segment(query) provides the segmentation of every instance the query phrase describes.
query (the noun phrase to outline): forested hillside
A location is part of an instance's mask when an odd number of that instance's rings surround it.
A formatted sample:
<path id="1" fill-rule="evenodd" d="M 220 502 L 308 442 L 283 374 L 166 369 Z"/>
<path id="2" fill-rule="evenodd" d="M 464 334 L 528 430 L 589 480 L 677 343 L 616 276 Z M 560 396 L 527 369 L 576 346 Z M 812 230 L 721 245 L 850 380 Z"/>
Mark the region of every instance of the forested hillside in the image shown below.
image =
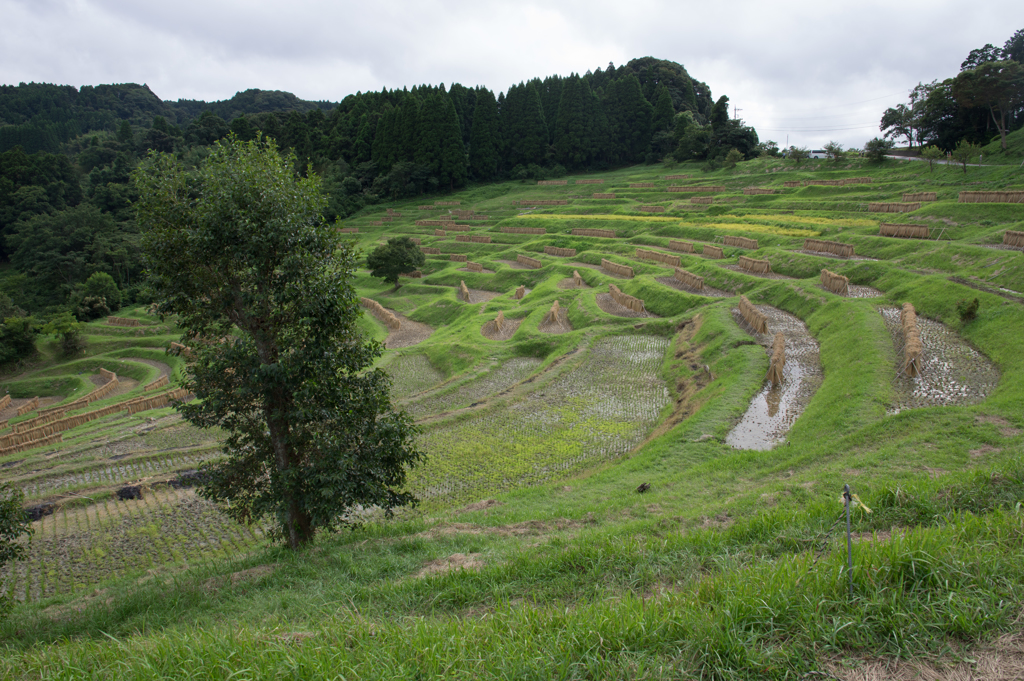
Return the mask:
<path id="1" fill-rule="evenodd" d="M 728 117 L 728 97 L 713 98 L 708 86 L 691 78 L 680 64 L 647 57 L 583 74 L 537 78 L 495 93 L 485 88 L 442 84 L 348 95 L 339 103 L 303 101 L 288 93 L 246 90 L 223 102 L 163 101 L 145 85 L 126 84 L 74 87 L 66 85 L 26 84 L 0 87 L 0 304 L 7 316 L 33 313 L 41 320 L 69 310 L 83 321 L 114 311 L 120 302 L 146 302 L 129 179 L 132 169 L 148 151 L 172 152 L 190 164 L 205 156 L 207 147 L 230 133 L 247 140 L 261 133 L 296 154 L 298 173 L 321 173 L 330 199 L 328 217 L 344 217 L 382 200 L 453 191 L 471 182 L 552 177 L 663 159 L 714 161 L 734 149 L 751 158 L 759 141 L 754 130 Z"/>

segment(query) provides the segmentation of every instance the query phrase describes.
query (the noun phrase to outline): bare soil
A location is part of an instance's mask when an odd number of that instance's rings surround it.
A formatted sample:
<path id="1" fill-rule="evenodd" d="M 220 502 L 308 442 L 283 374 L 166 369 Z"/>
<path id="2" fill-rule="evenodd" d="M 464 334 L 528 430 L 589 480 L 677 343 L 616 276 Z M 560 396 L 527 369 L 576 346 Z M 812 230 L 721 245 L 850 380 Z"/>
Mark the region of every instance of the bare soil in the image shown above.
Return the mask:
<path id="1" fill-rule="evenodd" d="M 567 315 L 567 310 L 564 308 L 560 308 L 557 322 L 545 321 L 538 326 L 538 330 L 543 333 L 558 334 L 569 332 L 573 330 Z"/>
<path id="2" fill-rule="evenodd" d="M 470 288 L 469 287 L 470 301 L 463 301 L 473 304 L 490 301 L 492 299 L 503 294 L 496 292 Z M 456 290 L 459 288 L 455 286 Z"/>
<path id="3" fill-rule="evenodd" d="M 433 329 L 427 325 L 412 320 L 407 317 L 391 310 L 401 320 L 401 327 L 396 331 L 390 332 L 385 342 L 385 348 L 390 349 L 412 346 L 425 340 L 433 333 Z"/>
<path id="4" fill-rule="evenodd" d="M 596 293 L 596 301 L 599 307 L 605 312 L 615 316 L 633 318 L 656 318 L 659 316 L 647 311 L 637 312 L 620 304 L 614 300 L 610 293 Z"/>
<path id="5" fill-rule="evenodd" d="M 958 334 L 941 323 L 918 315 L 917 319 L 923 348 L 923 363 L 921 375 L 913 379 L 900 372 L 894 376 L 894 402 L 889 413 L 896 413 L 908 409 L 950 405 L 963 406 L 979 403 L 993 391 L 999 380 L 999 371 L 989 359 L 973 348 Z M 896 364 L 894 374 L 902 366 L 903 358 L 902 350 L 903 340 L 899 308 L 887 306 L 879 308 L 893 340 Z"/>
<path id="6" fill-rule="evenodd" d="M 786 343 L 786 362 L 784 367 L 782 384 L 774 387 L 767 381 L 752 400 L 748 410 L 726 438 L 726 443 L 738 449 L 768 450 L 785 439 L 786 433 L 804 410 L 823 380 L 818 343 L 798 318 L 771 306 L 757 306 L 758 310 L 768 316 L 768 334 L 754 334 L 754 338 L 770 354 L 775 332 L 783 333 Z M 749 329 L 737 310 L 733 310 L 733 317 L 742 328 Z"/>
<path id="7" fill-rule="evenodd" d="M 729 297 L 736 294 L 719 289 L 706 286 L 700 291 L 688 287 L 673 277 L 656 277 L 657 282 L 662 284 L 694 295 L 698 295 L 708 297 Z"/>
<path id="8" fill-rule="evenodd" d="M 849 257 L 841 256 L 829 253 L 801 249 L 795 252 L 803 254 L 840 260 L 849 261 L 876 261 L 878 259 L 855 255 Z"/>
<path id="9" fill-rule="evenodd" d="M 496 323 L 493 319 L 482 326 L 481 332 L 487 339 L 498 341 L 505 341 L 510 339 L 518 329 L 522 322 L 522 319 L 505 319 L 503 326 L 500 330 L 496 328 Z"/>
<path id="10" fill-rule="evenodd" d="M 492 274 L 496 273 L 493 270 L 483 269 L 479 271 L 471 270 L 467 268 L 458 268 L 458 271 L 463 272 L 468 272 L 488 274 Z"/>
<path id="11" fill-rule="evenodd" d="M 416 574 L 416 578 L 423 578 L 431 575 L 446 574 L 453 571 L 462 570 L 479 571 L 485 564 L 480 553 L 472 553 L 468 554 L 456 553 L 446 558 L 434 560 L 426 563 L 422 569 Z"/>

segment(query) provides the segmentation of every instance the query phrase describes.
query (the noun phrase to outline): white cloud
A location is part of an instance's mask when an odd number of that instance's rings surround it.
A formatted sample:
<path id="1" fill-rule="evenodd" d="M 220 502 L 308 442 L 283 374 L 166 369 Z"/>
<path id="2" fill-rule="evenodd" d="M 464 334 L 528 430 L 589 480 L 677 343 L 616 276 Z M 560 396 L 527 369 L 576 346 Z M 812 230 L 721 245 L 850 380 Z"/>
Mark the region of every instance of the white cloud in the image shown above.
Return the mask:
<path id="1" fill-rule="evenodd" d="M 716 97 L 725 93 L 763 137 L 808 146 L 818 146 L 831 138 L 857 147 L 877 132 L 877 122 L 884 108 L 899 103 L 916 83 L 953 76 L 970 50 L 988 43 L 1002 44 L 1024 21 L 1019 2 L 996 0 L 965 9 L 962 2 L 911 0 L 866 0 L 858 3 L 760 2 L 684 3 L 655 0 L 584 0 L 513 3 L 494 0 L 385 0 L 376 2 L 183 0 L 175 3 L 143 3 L 124 0 L 0 0 L 0 82 L 34 81 L 77 85 L 117 82 L 146 82 L 161 98 L 223 99 L 250 87 L 287 90 L 303 98 L 338 100 L 353 92 L 440 82 L 487 86 L 497 91 L 530 77 L 579 72 L 648 55 L 683 63 L 692 76 L 707 83 Z"/>

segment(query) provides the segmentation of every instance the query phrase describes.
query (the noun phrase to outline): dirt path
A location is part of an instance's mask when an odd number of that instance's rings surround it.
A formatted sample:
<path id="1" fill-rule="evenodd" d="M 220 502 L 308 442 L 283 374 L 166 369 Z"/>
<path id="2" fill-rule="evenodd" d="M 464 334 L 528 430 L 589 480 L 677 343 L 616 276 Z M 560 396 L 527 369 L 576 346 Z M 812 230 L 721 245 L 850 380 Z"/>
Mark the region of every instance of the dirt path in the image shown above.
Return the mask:
<path id="1" fill-rule="evenodd" d="M 898 413 L 903 410 L 934 406 L 964 406 L 981 402 L 994 390 L 999 380 L 999 371 L 990 360 L 972 347 L 954 331 L 939 322 L 918 316 L 917 321 L 923 348 L 923 363 L 921 375 L 913 379 L 902 373 L 894 377 L 894 402 L 889 413 Z M 902 347 L 903 341 L 899 308 L 886 306 L 879 309 L 892 336 L 897 365 L 902 367 Z"/>
<path id="2" fill-rule="evenodd" d="M 804 410 L 823 380 L 818 343 L 810 334 L 803 322 L 794 316 L 771 306 L 756 306 L 768 319 L 768 334 L 756 334 L 755 339 L 769 352 L 775 333 L 782 332 L 786 342 L 786 357 L 782 385 L 773 387 L 767 380 L 759 392 L 755 395 L 741 420 L 726 437 L 726 443 L 738 449 L 768 450 L 785 439 L 786 433 Z M 733 317 L 742 328 L 747 328 L 737 310 L 733 310 Z"/>
<path id="3" fill-rule="evenodd" d="M 527 270 L 538 269 L 521 264 L 517 261 L 502 259 L 498 259 L 497 262 L 504 264 L 508 266 L 513 269 L 522 270 Z"/>
<path id="4" fill-rule="evenodd" d="M 658 316 L 646 310 L 639 312 L 635 311 L 620 304 L 612 298 L 611 293 L 596 293 L 596 302 L 601 309 L 608 314 L 620 317 L 635 318 L 657 318 Z"/>
<path id="5" fill-rule="evenodd" d="M 390 310 L 401 322 L 401 327 L 396 331 L 390 332 L 385 342 L 385 349 L 391 349 L 411 346 L 426 340 L 433 333 L 433 329 L 427 325 L 412 320 L 405 316 Z"/>
<path id="6" fill-rule="evenodd" d="M 736 294 L 729 292 L 711 287 L 706 286 L 699 291 L 688 287 L 673 277 L 659 277 L 655 280 L 664 285 L 695 295 L 710 297 L 729 297 Z"/>
<path id="7" fill-rule="evenodd" d="M 584 281 L 583 281 L 581 286 L 576 286 L 572 277 L 567 277 L 567 278 L 560 280 L 557 285 L 559 289 L 565 290 L 578 289 L 586 289 L 593 288 Z"/>

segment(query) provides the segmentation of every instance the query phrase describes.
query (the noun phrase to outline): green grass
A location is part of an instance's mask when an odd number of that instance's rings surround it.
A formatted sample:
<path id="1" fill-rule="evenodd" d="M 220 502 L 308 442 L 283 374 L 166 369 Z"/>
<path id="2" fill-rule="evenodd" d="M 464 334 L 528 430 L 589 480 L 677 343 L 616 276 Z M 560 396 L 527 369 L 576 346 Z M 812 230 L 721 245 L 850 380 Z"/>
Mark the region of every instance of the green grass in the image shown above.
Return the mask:
<path id="1" fill-rule="evenodd" d="M 1015 630 L 1024 588 L 1024 356 L 1024 305 L 1001 288 L 1024 292 L 1024 253 L 990 248 L 1022 223 L 1018 207 L 955 203 L 959 190 L 1021 186 L 1010 164 L 961 170 L 904 162 L 790 162 L 761 159 L 705 175 L 696 167 L 636 167 L 601 174 L 606 183 L 582 188 L 511 182 L 467 188 L 454 197 L 490 219 L 474 225 L 492 244 L 461 243 L 414 224 L 427 197 L 370 207 L 346 221 L 365 250 L 391 234 L 413 235 L 444 253 L 428 257 L 424 279 L 404 281 L 397 291 L 362 272 L 354 277 L 359 293 L 434 329 L 423 343 L 388 351 L 379 364 L 392 374 L 395 394 L 420 421 L 428 462 L 411 474 L 410 486 L 424 498 L 420 508 L 318 542 L 296 554 L 229 531 L 204 554 L 188 548 L 195 534 L 168 524 L 165 505 L 139 514 L 132 538 L 149 538 L 167 558 L 126 556 L 123 568 L 81 585 L 58 570 L 39 579 L 53 588 L 21 605 L 1 628 L 0 676 L 15 678 L 240 678 L 340 676 L 358 678 L 803 678 L 833 662 L 853 667 L 867 659 L 959 660 L 1005 631 Z M 36 450 L 0 457 L 5 473 L 68 511 L 48 527 L 46 559 L 60 565 L 58 537 L 93 537 L 77 520 L 87 497 L 107 500 L 113 487 L 145 475 L 160 481 L 216 453 L 217 434 L 159 421 L 170 409 L 95 422 L 69 433 L 57 455 Z M 670 238 L 712 243 L 729 234 L 758 239 L 757 251 L 726 247 L 724 262 L 681 253 L 681 265 L 716 287 L 798 316 L 819 344 L 823 382 L 780 446 L 764 452 L 732 449 L 724 439 L 763 385 L 769 357 L 732 318 L 737 298 L 705 298 L 662 285 L 672 268 L 635 258 L 636 247 L 667 249 Z M 906 303 L 952 329 L 999 368 L 1000 384 L 979 404 L 891 412 L 898 356 L 877 306 Z M 176 376 L 182 361 L 159 350 L 174 338 L 173 328 L 131 310 L 154 327 L 136 332 L 92 324 L 86 358 L 61 363 L 47 348 L 37 366 L 10 383 L 11 392 L 70 396 L 100 365 L 142 382 L 157 371 L 128 357 L 165 362 Z M 847 482 L 874 512 L 854 514 L 853 596 L 849 596 L 839 494 Z M 620 318 L 603 312 L 595 299 L 613 283 L 640 299 L 657 318 Z M 823 266 L 881 291 L 882 298 L 841 299 L 817 285 Z M 935 190 L 940 199 L 910 214 L 871 214 L 865 204 Z M 842 260 L 800 253 L 808 236 L 851 243 L 864 259 Z M 928 224 L 939 241 L 879 238 L 881 221 Z M 727 269 L 742 253 L 765 259 L 788 280 L 766 279 Z M 723 185 L 709 208 L 662 189 L 676 183 Z M 499 312 L 522 323 L 508 341 L 488 341 L 479 330 Z M 559 335 L 540 332 L 541 319 L 557 299 L 573 329 Z M 602 257 L 634 268 L 635 278 L 623 281 L 572 263 L 600 264 Z M 872 184 L 786 188 L 782 182 L 865 176 Z M 566 198 L 571 203 L 522 216 L 512 200 Z M 458 283 L 499 294 L 487 303 L 466 304 L 455 296 Z M 449 253 L 468 253 L 494 274 L 461 272 Z M 978 318 L 962 323 L 955 304 L 978 297 Z M 577 227 L 615 229 L 617 239 L 570 236 Z M 365 336 L 383 342 L 387 331 L 368 316 L 359 326 Z M 521 252 L 545 263 L 539 271 L 509 267 Z M 82 481 L 130 464 L 137 471 L 100 483 Z M 388 206 L 404 217 L 381 228 L 368 224 Z M 545 235 L 505 234 L 503 226 L 544 226 Z M 592 289 L 560 289 L 575 268 Z M 578 249 L 572 259 L 545 256 L 545 245 Z M 663 216 L 638 214 L 640 205 L 666 204 Z M 744 196 L 748 186 L 773 187 L 775 195 Z M 617 193 L 615 201 L 582 199 L 593 191 Z M 626 187 L 639 180 L 656 182 L 654 191 Z M 663 174 L 690 173 L 691 180 L 664 181 Z M 468 559 L 470 569 L 447 571 L 444 566 Z M 531 290 L 522 301 L 511 296 L 520 284 Z M 104 564 L 91 553 L 81 565 Z"/>

